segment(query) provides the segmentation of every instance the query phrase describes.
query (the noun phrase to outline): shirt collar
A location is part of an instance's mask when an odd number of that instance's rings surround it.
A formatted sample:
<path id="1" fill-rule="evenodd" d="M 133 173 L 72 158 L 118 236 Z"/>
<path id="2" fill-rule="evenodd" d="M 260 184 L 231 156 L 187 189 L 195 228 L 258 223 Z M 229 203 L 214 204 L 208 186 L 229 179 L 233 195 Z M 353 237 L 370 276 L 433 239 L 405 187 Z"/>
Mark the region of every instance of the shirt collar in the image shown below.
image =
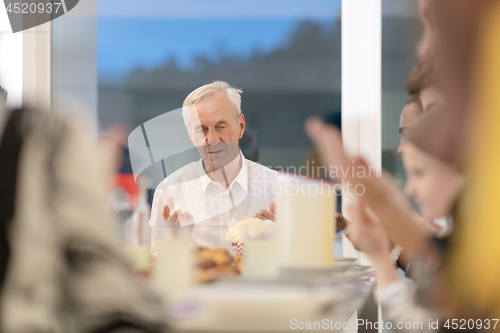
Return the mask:
<path id="1" fill-rule="evenodd" d="M 246 193 L 248 190 L 248 176 L 247 163 L 246 159 L 241 151 L 240 152 L 240 153 L 242 164 L 241 168 L 233 182 L 237 182 L 243 189 Z M 232 185 L 231 183 L 230 188 Z"/>
<path id="2" fill-rule="evenodd" d="M 248 180 L 247 163 L 246 159 L 241 151 L 239 151 L 242 163 L 241 168 L 233 182 L 230 184 L 230 188 L 232 187 L 234 182 L 237 182 L 243 189 L 246 193 L 248 190 Z M 198 163 L 199 172 L 200 176 L 199 178 L 204 194 L 209 184 L 213 182 L 204 170 L 203 165 L 202 159 L 200 159 Z"/>

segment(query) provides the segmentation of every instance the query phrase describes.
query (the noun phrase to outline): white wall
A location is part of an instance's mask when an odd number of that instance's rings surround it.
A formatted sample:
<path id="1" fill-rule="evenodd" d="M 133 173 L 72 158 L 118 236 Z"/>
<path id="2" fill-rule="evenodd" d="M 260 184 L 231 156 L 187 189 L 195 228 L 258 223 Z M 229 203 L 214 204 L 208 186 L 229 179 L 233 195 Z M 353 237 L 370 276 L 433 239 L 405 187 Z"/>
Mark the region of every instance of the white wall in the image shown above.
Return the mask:
<path id="1" fill-rule="evenodd" d="M 381 83 L 382 51 L 382 10 L 381 0 L 342 0 L 342 135 L 344 146 L 348 154 L 355 156 L 363 156 L 370 165 L 376 166 L 381 170 L 381 99 L 382 87 Z M 351 242 L 343 235 L 343 256 L 360 258 L 360 264 L 369 264 L 370 262 L 366 255 L 355 250 Z M 343 214 L 349 219 L 349 215 L 346 209 L 347 204 L 355 198 L 342 195 Z M 343 333 L 356 333 L 357 329 L 345 329 Z M 358 313 L 354 312 L 349 320 L 356 321 Z"/>
<path id="2" fill-rule="evenodd" d="M 348 154 L 362 156 L 366 159 L 368 163 L 381 169 L 381 64 L 382 30 L 381 0 L 343 0 L 342 5 L 342 134 L 344 146 Z M 348 240 L 344 238 L 343 255 L 353 257 L 363 257 L 356 251 Z M 343 205 L 345 206 L 350 198 L 343 196 Z"/>

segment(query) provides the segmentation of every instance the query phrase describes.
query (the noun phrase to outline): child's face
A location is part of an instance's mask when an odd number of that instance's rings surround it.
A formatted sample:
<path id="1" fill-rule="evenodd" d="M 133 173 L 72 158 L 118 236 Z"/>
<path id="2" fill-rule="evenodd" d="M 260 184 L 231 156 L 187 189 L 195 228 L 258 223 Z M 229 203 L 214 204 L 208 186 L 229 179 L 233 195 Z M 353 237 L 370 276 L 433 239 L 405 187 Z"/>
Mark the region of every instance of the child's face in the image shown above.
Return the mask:
<path id="1" fill-rule="evenodd" d="M 406 153 L 404 157 L 405 166 L 408 178 L 405 188 L 405 192 L 410 196 L 414 198 L 420 208 L 420 212 L 424 217 L 435 218 L 450 216 L 452 206 L 462 186 L 463 182 L 461 175 L 452 167 L 442 162 L 431 155 L 426 153 L 419 149 L 413 144 L 409 143 L 406 147 Z"/>

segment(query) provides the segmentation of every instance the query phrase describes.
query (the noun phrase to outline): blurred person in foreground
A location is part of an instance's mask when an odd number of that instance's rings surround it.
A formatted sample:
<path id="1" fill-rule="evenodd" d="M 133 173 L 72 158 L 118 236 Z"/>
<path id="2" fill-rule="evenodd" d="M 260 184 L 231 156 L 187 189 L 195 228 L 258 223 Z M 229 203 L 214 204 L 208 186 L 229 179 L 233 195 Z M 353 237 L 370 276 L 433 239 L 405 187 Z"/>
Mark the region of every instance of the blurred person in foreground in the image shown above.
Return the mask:
<path id="1" fill-rule="evenodd" d="M 170 175 L 157 186 L 154 196 L 151 212 L 150 224 L 152 232 L 151 252 L 157 255 L 157 243 L 161 237 L 171 237 L 174 233 L 187 231 L 194 243 L 200 246 L 213 249 L 224 247 L 231 251 L 233 250 L 231 242 L 225 240 L 226 233 L 239 221 L 254 217 L 264 219 L 274 220 L 274 207 L 272 186 L 278 174 L 277 172 L 245 158 L 239 148 L 239 142 L 245 131 L 245 118 L 241 111 L 241 91 L 222 81 L 216 81 L 198 88 L 189 94 L 183 104 L 183 115 L 186 129 L 193 144 L 198 150 L 201 156 L 199 161 L 188 164 Z"/>
<path id="2" fill-rule="evenodd" d="M 498 244 L 500 211 L 497 190 L 500 186 L 497 169 L 497 154 L 492 154 L 500 144 L 499 118 L 500 102 L 498 92 L 500 88 L 500 68 L 498 62 L 500 58 L 500 2 L 487 0 L 439 1 L 421 0 L 422 14 L 427 25 L 426 34 L 420 49 L 421 54 L 432 59 L 441 85 L 445 87 L 444 95 L 449 107 L 434 115 L 432 135 L 425 140 L 422 148 L 446 163 L 455 164 L 466 172 L 465 195 L 459 200 L 455 212 L 456 229 L 448 246 L 444 285 L 452 304 L 448 307 L 454 311 L 454 318 L 490 320 L 487 328 L 492 328 L 491 319 L 500 316 L 499 296 L 497 286 L 500 275 L 499 262 L 490 258 L 500 252 Z M 369 207 L 398 244 L 403 244 L 411 257 L 426 257 L 430 266 L 437 252 L 435 245 L 410 223 L 407 204 L 392 192 L 390 179 L 366 179 L 352 178 L 351 183 L 364 185 L 366 192 L 359 200 L 363 207 Z M 366 163 L 359 156 L 352 159 L 344 155 L 339 135 L 315 120 L 308 123 L 308 132 L 322 152 L 325 159 L 333 165 L 366 167 Z M 481 321 L 475 328 L 483 327 Z"/>
<path id="3" fill-rule="evenodd" d="M 386 175 L 382 178 L 364 178 L 348 177 L 348 181 L 365 186 L 365 194 L 357 197 L 357 203 L 348 207 L 351 218 L 349 238 L 358 250 L 365 252 L 372 258 L 379 283 L 379 298 L 389 320 L 393 322 L 421 322 L 424 326 L 416 330 L 403 330 L 407 332 L 430 331 L 427 322 L 449 317 L 443 304 L 447 296 L 437 292 L 442 288 L 439 276 L 443 255 L 435 239 L 437 230 L 431 230 L 418 223 L 412 215 L 412 209 L 408 201 L 395 182 Z M 423 215 L 430 218 L 450 216 L 453 204 L 461 189 L 463 181 L 455 167 L 450 166 L 427 153 L 418 146 L 418 140 L 410 133 L 406 147 L 406 165 L 409 178 L 406 187 L 407 194 L 415 198 Z M 307 132 L 321 152 L 323 157 L 332 165 L 343 166 L 353 164 L 358 168 L 368 168 L 362 159 L 356 158 L 351 160 L 343 151 L 339 135 L 336 129 L 326 125 L 317 119 L 310 119 L 307 124 Z M 407 252 L 407 260 L 412 264 L 410 275 L 415 281 L 425 299 L 425 307 L 418 305 L 414 296 L 415 290 L 398 278 L 392 257 L 392 244 L 402 245 Z M 418 130 L 421 137 L 429 134 L 419 124 L 412 131 Z M 335 152 L 331 147 L 337 147 Z"/>
<path id="4" fill-rule="evenodd" d="M 393 255 L 392 248 L 393 244 L 402 245 L 405 250 L 398 259 L 398 263 L 408 270 L 407 264 L 418 261 L 438 266 L 442 259 L 438 244 L 433 241 L 435 235 L 448 233 L 450 229 L 450 207 L 459 191 L 456 185 L 449 184 L 449 188 L 441 188 L 442 184 L 455 177 L 444 177 L 450 170 L 422 151 L 407 143 L 409 134 L 424 115 L 433 114 L 444 109 L 445 101 L 437 86 L 432 65 L 429 61 L 423 60 L 415 67 L 408 80 L 407 89 L 411 98 L 409 102 L 402 112 L 400 126 L 401 142 L 398 151 L 402 156 L 409 178 L 407 189 L 408 194 L 416 198 L 420 205 L 426 218 L 443 218 L 445 223 L 438 229 L 433 223 L 423 223 L 422 218 L 414 216 L 412 207 L 393 181 L 387 175 L 382 179 L 346 179 L 355 184 L 362 184 L 367 190 L 355 212 L 351 212 L 352 217 L 358 220 L 369 220 L 373 219 L 382 221 L 383 225 L 378 222 L 370 229 L 371 241 L 367 234 L 359 236 L 359 223 L 353 223 L 348 237 L 359 250 L 371 251 L 370 244 L 377 243 L 380 247 L 375 252 L 382 250 L 374 256 L 380 281 L 384 281 L 388 291 L 381 293 L 381 298 L 388 307 L 390 316 L 393 321 L 412 319 L 427 322 L 429 318 L 437 318 L 428 309 L 420 308 L 416 305 L 411 292 L 401 283 L 397 284 L 397 275 L 388 254 Z M 359 158 L 351 159 L 344 153 L 338 132 L 317 120 L 309 122 L 306 128 L 318 149 L 329 164 L 344 167 L 350 165 L 367 168 L 366 162 Z M 431 270 L 421 270 L 418 264 L 416 270 L 425 272 L 424 284 L 432 283 L 436 273 Z M 440 203 L 448 209 L 439 211 L 429 208 Z M 392 303 L 387 300 L 394 298 L 406 301 Z"/>
<path id="5" fill-rule="evenodd" d="M 107 193 L 111 184 L 111 174 L 122 134 L 113 130 L 101 146 L 101 156 L 85 124 L 77 115 L 67 116 L 24 108 L 8 112 L 2 109 L 0 113 L 0 218 L 2 257 L 0 264 L 0 331 L 14 333 L 38 332 L 83 333 L 104 332 L 131 332 L 158 333 L 167 331 L 162 302 L 157 296 L 145 287 L 131 266 L 122 255 L 115 243 L 112 219 L 107 206 Z"/>
<path id="6" fill-rule="evenodd" d="M 399 131 L 401 138 L 400 144 L 398 148 L 398 152 L 402 157 L 405 170 L 408 176 L 411 174 L 406 156 L 406 144 L 409 134 L 422 117 L 432 112 L 440 112 L 444 110 L 446 103 L 442 92 L 442 88 L 438 86 L 433 65 L 431 61 L 423 59 L 419 62 L 412 71 L 408 79 L 406 87 L 410 99 L 401 114 Z M 420 214 L 415 216 L 417 220 L 438 233 L 444 233 L 451 228 L 452 219 L 448 217 L 444 217 L 433 215 Z M 430 216 L 434 216 L 434 218 L 429 220 Z M 403 262 L 406 262 L 403 254 Z M 428 135 L 432 136 L 433 132 Z M 422 140 L 418 141 L 423 144 Z"/>
<path id="7" fill-rule="evenodd" d="M 456 229 L 450 243 L 447 282 L 455 307 L 463 318 L 478 318 L 484 321 L 500 317 L 500 291 L 497 284 L 500 279 L 500 262 L 496 257 L 500 252 L 500 223 L 500 208 L 498 204 L 500 183 L 498 175 L 499 155 L 495 153 L 500 144 L 500 62 L 500 2 L 493 0 L 463 0 L 459 1 L 445 0 L 438 1 L 420 0 L 421 15 L 427 23 L 426 35 L 419 49 L 421 55 L 433 59 L 439 71 L 438 78 L 446 88 L 446 97 L 452 104 L 452 113 L 442 114 L 442 123 L 448 124 L 428 142 L 428 149 L 433 149 L 435 155 L 445 159 L 457 161 L 466 174 L 466 186 L 455 210 Z"/>
<path id="8" fill-rule="evenodd" d="M 410 277 L 415 278 L 420 289 L 418 294 L 420 298 L 424 297 L 423 303 L 425 307 L 418 304 L 415 295 L 416 290 L 398 277 L 390 259 L 390 237 L 382 225 L 359 205 L 354 205 L 351 210 L 352 222 L 352 230 L 350 238 L 357 248 L 367 253 L 373 262 L 379 283 L 378 295 L 386 317 L 396 325 L 397 322 L 420 322 L 425 324 L 422 328 L 409 330 L 400 330 L 407 332 L 427 331 L 429 319 L 432 323 L 437 319 L 447 319 L 451 315 L 446 306 L 448 305 L 442 279 L 442 259 L 438 258 L 437 262 L 439 266 L 430 270 L 424 265 L 418 265 L 410 270 Z M 415 126 L 409 136 L 405 156 L 408 180 L 404 191 L 416 200 L 422 215 L 431 218 L 438 218 L 449 217 L 452 213 L 453 205 L 463 186 L 463 178 L 456 167 L 448 164 L 431 155 L 419 147 L 421 141 L 430 135 L 428 125 L 432 120 L 432 114 Z M 439 234 L 432 232 L 429 236 L 435 235 L 440 238 L 447 237 L 451 229 L 444 227 Z M 439 257 L 444 258 L 445 253 Z"/>

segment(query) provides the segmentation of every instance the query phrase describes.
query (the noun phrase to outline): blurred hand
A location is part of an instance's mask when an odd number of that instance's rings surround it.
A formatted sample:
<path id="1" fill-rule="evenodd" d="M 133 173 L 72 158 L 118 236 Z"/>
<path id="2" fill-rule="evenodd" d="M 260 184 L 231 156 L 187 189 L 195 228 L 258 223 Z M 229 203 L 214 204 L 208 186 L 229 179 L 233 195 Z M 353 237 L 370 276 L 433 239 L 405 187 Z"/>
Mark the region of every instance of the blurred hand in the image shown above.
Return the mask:
<path id="1" fill-rule="evenodd" d="M 327 125 L 318 117 L 311 117 L 306 123 L 306 131 L 320 154 L 325 164 L 336 167 L 341 170 L 340 174 L 346 175 L 344 180 L 349 182 L 352 187 L 359 185 L 364 189 L 364 194 L 356 197 L 361 206 L 370 208 L 393 238 L 397 244 L 402 245 L 410 256 L 417 255 L 427 244 L 427 233 L 423 232 L 421 227 L 417 225 L 411 213 L 412 209 L 410 204 L 394 180 L 387 174 L 380 176 L 370 176 L 370 168 L 361 157 L 349 158 L 343 148 L 341 133 L 337 128 Z M 359 172 L 348 172 L 352 169 L 357 170 L 365 170 L 362 176 L 358 176 Z"/>
<path id="2" fill-rule="evenodd" d="M 347 207 L 351 217 L 350 226 L 351 230 L 347 236 L 357 250 L 365 252 L 369 256 L 373 263 L 379 286 L 382 287 L 388 286 L 398 280 L 398 277 L 394 266 L 390 258 L 390 253 L 392 248 L 392 244 L 389 235 L 379 221 L 375 219 L 358 203 Z"/>
<path id="3" fill-rule="evenodd" d="M 362 185 L 365 190 L 364 194 L 359 198 L 363 204 L 374 206 L 378 204 L 387 204 L 390 200 L 390 196 L 394 192 L 389 190 L 390 184 L 375 175 L 370 175 L 370 169 L 366 162 L 361 157 L 349 158 L 344 150 L 340 131 L 335 127 L 327 125 L 318 117 L 311 117 L 306 124 L 306 131 L 323 159 L 329 166 L 334 166 L 341 170 L 340 174 L 345 176 L 344 180 L 348 180 L 353 186 Z M 350 172 L 350 170 L 365 170 L 362 176 L 358 177 L 359 172 Z"/>
<path id="4" fill-rule="evenodd" d="M 435 224 L 433 220 L 419 215 L 415 215 L 414 218 L 416 222 L 417 223 L 427 232 L 431 235 L 433 235 L 433 236 L 437 234 L 441 231 L 441 227 Z"/>
<path id="5" fill-rule="evenodd" d="M 182 228 L 186 230 L 191 231 L 194 226 L 193 220 L 193 216 L 188 213 L 190 212 L 182 212 L 181 210 L 177 210 L 170 214 L 170 209 L 168 205 L 165 205 L 163 208 L 162 214 L 164 225 L 172 227 L 176 229 Z M 183 227 L 180 225 L 186 225 Z"/>
<path id="6" fill-rule="evenodd" d="M 357 203 L 347 207 L 351 217 L 350 226 L 351 230 L 347 236 L 347 237 L 353 244 L 356 250 L 364 252 L 374 260 L 381 258 L 385 260 L 389 257 L 392 247 L 389 235 L 383 226 L 371 216 L 366 211 L 359 203 Z"/>
<path id="7" fill-rule="evenodd" d="M 276 202 L 274 201 L 272 201 L 270 205 L 269 211 L 264 209 L 263 209 L 253 217 L 256 218 L 264 220 L 268 219 L 274 222 L 275 222 L 275 206 Z"/>

